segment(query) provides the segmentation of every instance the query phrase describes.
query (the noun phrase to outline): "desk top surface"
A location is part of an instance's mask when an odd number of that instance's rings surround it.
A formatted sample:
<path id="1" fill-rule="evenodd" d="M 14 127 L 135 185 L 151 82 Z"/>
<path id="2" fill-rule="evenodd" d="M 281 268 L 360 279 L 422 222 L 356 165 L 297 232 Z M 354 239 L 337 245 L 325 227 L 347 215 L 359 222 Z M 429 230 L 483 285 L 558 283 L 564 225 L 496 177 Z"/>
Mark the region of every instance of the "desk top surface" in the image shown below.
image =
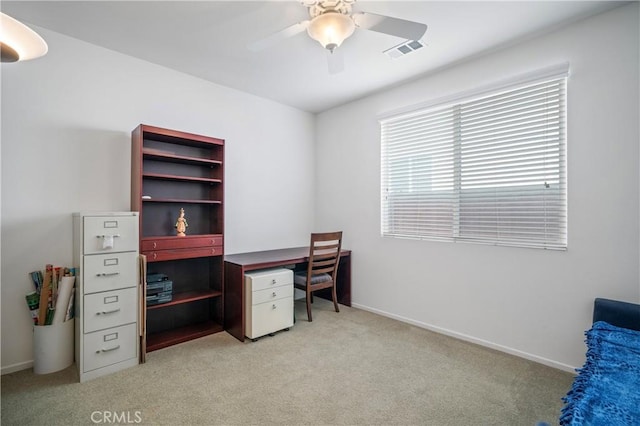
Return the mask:
<path id="1" fill-rule="evenodd" d="M 255 267 L 267 265 L 278 265 L 291 264 L 303 262 L 308 260 L 309 250 L 309 246 L 301 247 L 280 249 L 237 254 L 225 255 L 224 261 L 245 267 Z M 350 255 L 351 251 L 342 249 L 341 256 L 345 256 Z"/>

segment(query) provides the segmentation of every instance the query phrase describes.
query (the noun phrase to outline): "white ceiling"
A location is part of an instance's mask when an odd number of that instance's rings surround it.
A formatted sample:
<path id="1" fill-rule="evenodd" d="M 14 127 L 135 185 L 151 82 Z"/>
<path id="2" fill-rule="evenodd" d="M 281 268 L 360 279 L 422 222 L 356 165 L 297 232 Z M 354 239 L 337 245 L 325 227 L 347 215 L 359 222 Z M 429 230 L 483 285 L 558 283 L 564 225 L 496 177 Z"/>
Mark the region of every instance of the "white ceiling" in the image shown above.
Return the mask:
<path id="1" fill-rule="evenodd" d="M 340 48 L 345 64 L 345 71 L 331 76 L 327 68 L 326 51 L 304 32 L 282 41 L 267 50 L 252 52 L 245 46 L 308 17 L 307 9 L 298 1 L 1 1 L 2 11 L 22 21 L 224 85 L 312 112 L 319 112 L 452 64 L 557 28 L 565 24 L 618 6 L 624 2 L 602 1 L 520 1 L 498 2 L 474 1 L 357 1 L 353 11 L 363 11 L 425 23 L 429 27 L 424 38 L 426 47 L 394 61 L 381 52 L 404 41 L 396 37 L 359 29 Z"/>

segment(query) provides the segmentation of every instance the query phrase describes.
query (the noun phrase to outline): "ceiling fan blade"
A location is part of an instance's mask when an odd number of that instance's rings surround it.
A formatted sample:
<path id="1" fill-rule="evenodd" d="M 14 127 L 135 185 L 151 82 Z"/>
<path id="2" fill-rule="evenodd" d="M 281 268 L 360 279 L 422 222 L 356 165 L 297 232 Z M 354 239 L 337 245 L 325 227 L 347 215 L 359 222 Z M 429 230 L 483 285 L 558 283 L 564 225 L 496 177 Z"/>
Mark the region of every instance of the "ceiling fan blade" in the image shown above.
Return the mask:
<path id="1" fill-rule="evenodd" d="M 288 27 L 284 29 L 272 34 L 262 39 L 251 43 L 247 45 L 248 49 L 255 52 L 263 50 L 273 46 L 282 40 L 298 34 L 299 33 L 304 31 L 308 26 L 310 21 L 306 20 L 295 24 Z"/>
<path id="2" fill-rule="evenodd" d="M 403 38 L 409 40 L 421 40 L 427 29 L 427 25 L 420 23 L 386 16 L 363 12 L 353 14 L 354 21 L 358 27 L 369 30 Z"/>
<path id="3" fill-rule="evenodd" d="M 329 74 L 334 75 L 340 73 L 344 70 L 344 57 L 341 49 L 337 49 L 332 52 L 327 50 L 327 59 Z"/>

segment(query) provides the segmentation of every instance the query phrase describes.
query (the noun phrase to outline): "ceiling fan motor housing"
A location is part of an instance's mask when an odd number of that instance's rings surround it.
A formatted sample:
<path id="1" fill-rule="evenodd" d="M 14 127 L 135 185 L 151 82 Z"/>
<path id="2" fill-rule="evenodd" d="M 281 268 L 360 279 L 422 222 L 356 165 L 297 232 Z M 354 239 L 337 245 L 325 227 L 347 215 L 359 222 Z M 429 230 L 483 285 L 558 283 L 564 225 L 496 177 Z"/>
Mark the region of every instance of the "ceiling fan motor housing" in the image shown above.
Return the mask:
<path id="1" fill-rule="evenodd" d="M 350 15 L 352 11 L 352 6 L 356 0 L 322 0 L 318 1 L 305 2 L 305 4 L 309 9 L 309 14 L 312 19 L 327 12 L 335 12 L 346 15 Z"/>

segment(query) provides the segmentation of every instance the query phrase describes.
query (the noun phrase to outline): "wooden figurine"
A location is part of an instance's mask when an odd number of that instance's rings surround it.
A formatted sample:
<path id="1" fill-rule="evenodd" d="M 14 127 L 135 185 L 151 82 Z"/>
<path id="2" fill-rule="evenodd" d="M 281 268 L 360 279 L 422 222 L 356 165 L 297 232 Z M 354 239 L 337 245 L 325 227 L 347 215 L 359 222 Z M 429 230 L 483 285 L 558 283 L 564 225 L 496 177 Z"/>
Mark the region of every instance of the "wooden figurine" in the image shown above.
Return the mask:
<path id="1" fill-rule="evenodd" d="M 185 214 L 183 207 L 182 209 L 181 207 L 179 217 L 176 222 L 175 227 L 177 231 L 177 236 L 182 237 L 186 236 L 186 229 L 188 226 L 188 224 L 184 216 Z"/>

